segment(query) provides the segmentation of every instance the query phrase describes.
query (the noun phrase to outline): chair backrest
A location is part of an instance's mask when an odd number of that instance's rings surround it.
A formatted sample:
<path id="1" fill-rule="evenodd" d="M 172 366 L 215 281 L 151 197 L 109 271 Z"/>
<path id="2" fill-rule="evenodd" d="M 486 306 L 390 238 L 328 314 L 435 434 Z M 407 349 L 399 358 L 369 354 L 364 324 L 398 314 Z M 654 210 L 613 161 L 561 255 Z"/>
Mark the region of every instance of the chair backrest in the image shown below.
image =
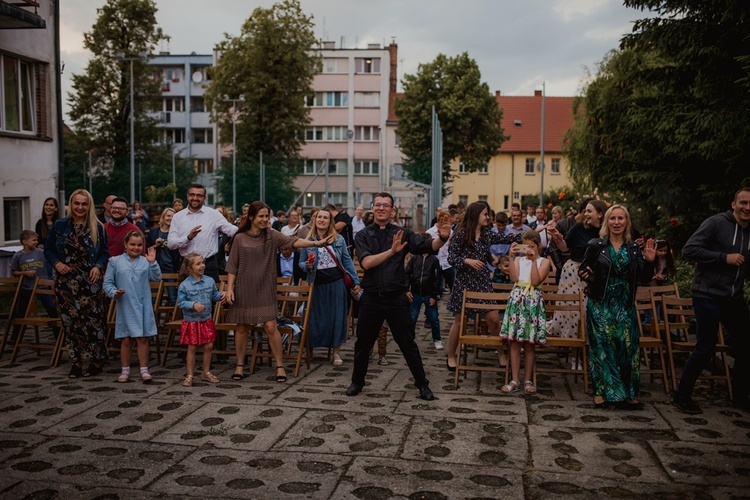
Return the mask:
<path id="1" fill-rule="evenodd" d="M 20 289 L 21 281 L 20 277 L 2 277 L 0 280 L 0 295 L 13 296 L 10 303 L 9 301 L 10 307 L 7 311 L 3 311 L 0 315 L 1 318 L 8 318 L 15 307 L 15 303 Z"/>
<path id="2" fill-rule="evenodd" d="M 670 335 L 670 333 L 675 333 L 682 337 L 687 338 L 687 331 L 692 323 L 692 319 L 695 315 L 691 299 L 665 295 L 661 297 L 662 314 L 665 327 L 665 335 Z"/>
<path id="3" fill-rule="evenodd" d="M 293 278 L 292 276 L 289 276 L 285 277 L 277 277 L 276 280 L 277 285 L 291 285 L 292 283 Z"/>
<path id="4" fill-rule="evenodd" d="M 492 285 L 493 291 L 498 292 L 510 292 L 513 288 L 515 285 L 512 283 L 494 283 L 493 281 Z"/>
<path id="5" fill-rule="evenodd" d="M 290 318 L 304 326 L 310 309 L 310 303 L 313 292 L 313 285 L 309 284 L 302 285 L 277 285 L 277 296 L 279 304 L 279 311 L 281 316 Z M 298 315 L 300 307 L 304 304 L 304 309 L 302 315 Z"/>
<path id="6" fill-rule="evenodd" d="M 503 313 L 507 307 L 507 303 L 510 293 L 508 292 L 475 292 L 464 290 L 463 294 L 462 305 L 460 316 L 460 323 L 459 334 L 462 335 L 467 332 L 469 321 L 473 311 L 478 311 L 478 314 L 473 314 L 475 332 L 479 336 L 481 327 L 480 316 L 490 311 L 496 311 Z"/>
<path id="7" fill-rule="evenodd" d="M 577 330 L 578 338 L 585 338 L 584 332 L 585 330 L 585 311 L 584 306 L 585 300 L 584 292 L 572 293 L 543 292 L 545 311 L 548 318 L 552 318 L 557 311 L 566 312 L 575 312 L 579 313 L 579 318 Z"/>
<path id="8" fill-rule="evenodd" d="M 151 294 L 153 307 L 154 307 L 154 313 L 158 315 L 159 308 L 162 302 L 164 295 L 165 288 L 163 281 L 150 281 Z"/>
<path id="9" fill-rule="evenodd" d="M 636 292 L 635 299 L 635 306 L 638 317 L 638 323 L 639 331 L 641 336 L 648 335 L 658 336 L 659 332 L 655 327 L 656 315 L 654 309 L 653 311 L 651 294 L 647 287 L 639 287 Z M 644 323 L 647 318 L 646 314 L 648 311 L 652 311 L 650 322 L 646 324 Z"/>
<path id="10" fill-rule="evenodd" d="M 679 297 L 679 293 L 676 282 L 671 285 L 650 286 L 645 288 L 649 294 L 650 307 L 652 311 L 652 318 L 651 327 L 654 331 L 654 335 L 661 338 L 661 329 L 664 328 L 664 324 L 663 319 L 658 318 L 662 315 L 657 313 L 662 310 L 661 304 L 660 306 L 661 297 L 666 296 Z"/>

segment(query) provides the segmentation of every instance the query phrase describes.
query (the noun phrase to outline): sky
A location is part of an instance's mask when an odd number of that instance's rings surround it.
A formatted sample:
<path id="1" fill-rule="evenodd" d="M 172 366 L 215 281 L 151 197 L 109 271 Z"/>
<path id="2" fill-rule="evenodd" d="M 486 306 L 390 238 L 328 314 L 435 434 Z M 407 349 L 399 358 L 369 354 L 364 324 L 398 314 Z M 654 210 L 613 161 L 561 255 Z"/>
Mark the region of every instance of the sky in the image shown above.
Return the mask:
<path id="1" fill-rule="evenodd" d="M 336 47 L 365 48 L 368 43 L 390 44 L 394 40 L 398 45 L 399 83 L 404 74 L 416 74 L 419 64 L 431 62 L 440 53 L 453 57 L 466 51 L 476 61 L 491 92 L 501 91 L 504 95 L 531 95 L 544 84 L 547 96 L 571 96 L 579 94 L 589 74 L 595 74 L 597 65 L 609 51 L 618 47 L 620 38 L 631 31 L 634 21 L 647 15 L 640 11 L 624 7 L 621 0 L 301 0 L 302 11 L 314 18 L 316 38 L 337 42 Z M 256 7 L 269 8 L 273 0 L 156 0 L 158 24 L 172 39 L 156 49 L 174 54 L 211 54 L 213 47 L 224 38 L 224 34 L 238 35 L 242 24 Z M 67 117 L 71 75 L 83 73 L 91 54 L 83 48 L 83 33 L 90 31 L 105 0 L 63 0 L 61 4 L 61 51 L 64 64 L 63 81 L 64 111 Z"/>

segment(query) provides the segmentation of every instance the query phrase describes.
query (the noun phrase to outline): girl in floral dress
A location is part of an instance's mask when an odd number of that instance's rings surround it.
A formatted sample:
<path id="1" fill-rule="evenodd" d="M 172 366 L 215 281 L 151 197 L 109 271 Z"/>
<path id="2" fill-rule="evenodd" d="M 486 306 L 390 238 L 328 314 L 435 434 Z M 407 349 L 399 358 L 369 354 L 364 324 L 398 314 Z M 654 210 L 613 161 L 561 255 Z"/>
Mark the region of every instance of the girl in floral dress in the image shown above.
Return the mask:
<path id="1" fill-rule="evenodd" d="M 550 270 L 549 260 L 539 256 L 541 241 L 539 234 L 534 230 L 528 230 L 522 234 L 522 241 L 528 248 L 523 256 L 516 256 L 510 268 L 511 279 L 516 283 L 509 298 L 500 333 L 501 337 L 509 341 L 512 380 L 501 388 L 502 393 L 511 394 L 520 390 L 520 376 L 521 348 L 523 347 L 525 355 L 524 374 L 526 380 L 523 389 L 526 394 L 536 394 L 536 388 L 533 383 L 533 372 L 535 365 L 535 344 L 546 344 L 546 317 L 542 292 L 538 287 L 547 276 Z M 518 245 L 514 242 L 510 248 L 511 255 L 518 255 Z"/>

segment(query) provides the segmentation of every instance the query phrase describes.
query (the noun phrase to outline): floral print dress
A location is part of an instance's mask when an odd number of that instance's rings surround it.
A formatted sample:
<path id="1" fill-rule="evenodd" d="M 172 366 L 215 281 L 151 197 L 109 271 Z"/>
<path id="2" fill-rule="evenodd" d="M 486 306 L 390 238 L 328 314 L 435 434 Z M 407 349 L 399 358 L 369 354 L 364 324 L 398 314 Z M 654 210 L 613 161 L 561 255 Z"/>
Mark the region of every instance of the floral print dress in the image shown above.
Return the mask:
<path id="1" fill-rule="evenodd" d="M 519 280 L 511 291 L 500 332 L 501 337 L 510 341 L 525 342 L 536 344 L 545 344 L 547 326 L 542 289 L 531 287 L 530 283 L 531 261 L 525 257 L 521 257 L 519 264 Z M 540 257 L 536 261 L 538 267 L 544 259 Z"/>

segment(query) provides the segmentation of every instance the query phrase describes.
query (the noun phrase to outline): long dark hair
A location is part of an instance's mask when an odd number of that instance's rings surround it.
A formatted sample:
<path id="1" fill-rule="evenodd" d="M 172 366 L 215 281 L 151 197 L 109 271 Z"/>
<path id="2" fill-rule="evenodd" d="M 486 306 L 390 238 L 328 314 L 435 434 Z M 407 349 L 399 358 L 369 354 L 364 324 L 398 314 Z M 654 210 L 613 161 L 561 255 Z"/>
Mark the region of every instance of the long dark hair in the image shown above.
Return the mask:
<path id="1" fill-rule="evenodd" d="M 485 202 L 473 202 L 468 207 L 460 224 L 458 231 L 463 231 L 463 248 L 469 248 L 475 244 L 475 235 L 478 224 L 479 217 L 485 209 L 489 210 L 489 205 Z M 480 238 L 483 242 L 486 238 L 486 234 L 487 227 L 485 226 L 480 233 Z"/>
<path id="2" fill-rule="evenodd" d="M 247 232 L 252 226 L 252 222 L 261 209 L 267 209 L 269 212 L 269 216 L 271 213 L 271 208 L 263 202 L 258 200 L 251 203 L 248 210 L 247 216 L 238 230 L 237 233 Z M 267 234 L 268 228 L 263 228 L 261 233 L 265 236 Z"/>
<path id="3" fill-rule="evenodd" d="M 60 218 L 59 213 L 59 204 L 57 198 L 53 197 L 49 197 L 44 200 L 41 216 L 42 223 L 40 229 L 39 239 L 41 242 L 45 242 L 48 236 L 47 219 L 46 214 L 44 210 L 44 205 L 49 201 L 53 201 L 56 209 L 53 213 L 51 222 L 53 223 Z"/>

